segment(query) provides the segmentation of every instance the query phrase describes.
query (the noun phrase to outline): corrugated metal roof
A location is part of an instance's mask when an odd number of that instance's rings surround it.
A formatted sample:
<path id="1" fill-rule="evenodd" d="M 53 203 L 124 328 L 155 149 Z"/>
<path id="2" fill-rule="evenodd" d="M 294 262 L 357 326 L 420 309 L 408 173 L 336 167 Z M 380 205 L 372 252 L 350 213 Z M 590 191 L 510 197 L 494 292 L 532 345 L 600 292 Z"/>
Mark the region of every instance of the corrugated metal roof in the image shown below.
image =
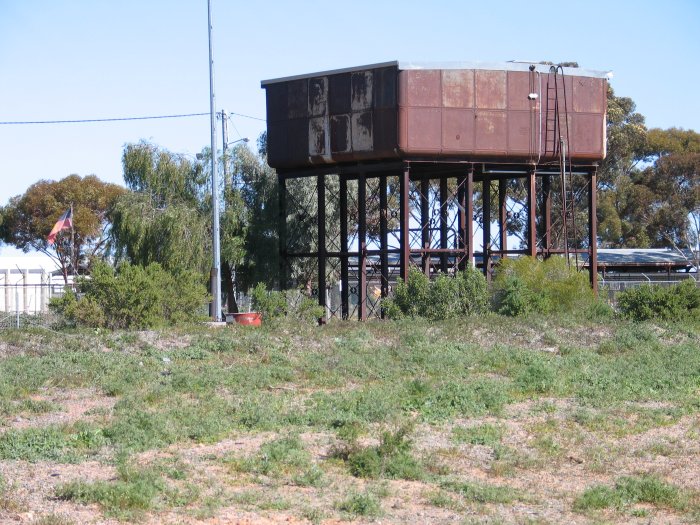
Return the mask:
<path id="1" fill-rule="evenodd" d="M 598 267 L 606 266 L 608 267 L 617 266 L 664 266 L 689 267 L 693 265 L 693 254 L 691 250 L 678 250 L 667 248 L 659 249 L 598 249 Z M 582 258 L 587 262 L 587 256 L 585 253 Z"/>

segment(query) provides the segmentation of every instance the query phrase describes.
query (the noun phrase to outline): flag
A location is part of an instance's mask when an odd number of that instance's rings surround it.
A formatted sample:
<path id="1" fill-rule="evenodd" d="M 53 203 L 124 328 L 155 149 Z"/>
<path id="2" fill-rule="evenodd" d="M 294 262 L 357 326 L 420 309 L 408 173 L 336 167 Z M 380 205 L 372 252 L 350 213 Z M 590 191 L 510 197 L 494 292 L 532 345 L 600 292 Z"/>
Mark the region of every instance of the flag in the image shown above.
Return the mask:
<path id="1" fill-rule="evenodd" d="M 57 234 L 64 229 L 68 229 L 72 227 L 72 208 L 69 208 L 58 220 L 52 229 L 47 239 L 49 245 L 54 244 Z"/>

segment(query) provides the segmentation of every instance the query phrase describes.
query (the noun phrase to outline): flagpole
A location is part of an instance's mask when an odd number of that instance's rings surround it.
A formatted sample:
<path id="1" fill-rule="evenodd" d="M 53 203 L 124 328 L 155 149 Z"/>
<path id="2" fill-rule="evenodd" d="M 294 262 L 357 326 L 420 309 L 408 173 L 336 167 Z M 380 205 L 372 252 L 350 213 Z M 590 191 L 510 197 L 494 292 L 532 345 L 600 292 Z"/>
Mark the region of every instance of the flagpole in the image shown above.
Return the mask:
<path id="1" fill-rule="evenodd" d="M 73 202 L 70 203 L 71 231 L 71 258 L 72 262 L 71 263 L 73 267 L 73 271 L 74 279 L 77 272 L 75 254 L 75 236 L 74 227 Z"/>
<path id="2" fill-rule="evenodd" d="M 208 0 L 208 23 L 209 57 L 210 102 L 211 146 L 212 190 L 212 214 L 213 226 L 212 230 L 213 244 L 213 257 L 210 277 L 211 281 L 212 305 L 211 317 L 213 321 L 219 321 L 221 317 L 221 280 L 220 257 L 220 238 L 218 180 L 218 172 L 216 133 L 216 116 L 214 82 L 214 71 L 212 37 L 212 13 L 211 0 Z"/>

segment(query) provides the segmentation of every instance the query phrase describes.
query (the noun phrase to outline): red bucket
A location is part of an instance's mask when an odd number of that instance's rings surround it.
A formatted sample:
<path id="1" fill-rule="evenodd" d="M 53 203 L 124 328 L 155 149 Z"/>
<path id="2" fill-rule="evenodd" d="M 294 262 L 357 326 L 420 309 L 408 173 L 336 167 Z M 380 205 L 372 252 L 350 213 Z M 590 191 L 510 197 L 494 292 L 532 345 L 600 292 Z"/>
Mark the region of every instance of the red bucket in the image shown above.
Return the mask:
<path id="1" fill-rule="evenodd" d="M 238 324 L 252 326 L 261 326 L 262 322 L 262 312 L 248 312 L 246 313 L 237 313 L 227 314 L 232 316 L 234 321 Z"/>

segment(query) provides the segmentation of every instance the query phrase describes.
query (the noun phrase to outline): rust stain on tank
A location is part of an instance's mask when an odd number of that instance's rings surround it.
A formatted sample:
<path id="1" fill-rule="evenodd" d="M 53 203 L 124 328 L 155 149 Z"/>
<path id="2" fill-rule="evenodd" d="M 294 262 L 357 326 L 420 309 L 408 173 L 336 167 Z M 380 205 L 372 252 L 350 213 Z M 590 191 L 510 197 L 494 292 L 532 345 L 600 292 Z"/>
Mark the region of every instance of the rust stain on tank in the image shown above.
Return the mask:
<path id="1" fill-rule="evenodd" d="M 442 73 L 442 102 L 444 107 L 449 108 L 474 108 L 474 70 L 444 70 Z"/>
<path id="2" fill-rule="evenodd" d="M 360 72 L 354 72 L 351 77 L 351 111 L 360 111 L 367 110 L 372 108 L 373 92 L 373 75 L 371 71 L 364 71 Z"/>
<path id="3" fill-rule="evenodd" d="M 309 80 L 308 95 L 308 109 L 310 117 L 315 117 L 322 116 L 327 114 L 328 100 L 328 77 L 321 77 L 319 78 L 314 78 Z"/>
<path id="4" fill-rule="evenodd" d="M 352 149 L 355 151 L 371 151 L 373 148 L 373 126 L 372 113 L 368 111 L 364 112 L 356 113 L 352 113 Z"/>

